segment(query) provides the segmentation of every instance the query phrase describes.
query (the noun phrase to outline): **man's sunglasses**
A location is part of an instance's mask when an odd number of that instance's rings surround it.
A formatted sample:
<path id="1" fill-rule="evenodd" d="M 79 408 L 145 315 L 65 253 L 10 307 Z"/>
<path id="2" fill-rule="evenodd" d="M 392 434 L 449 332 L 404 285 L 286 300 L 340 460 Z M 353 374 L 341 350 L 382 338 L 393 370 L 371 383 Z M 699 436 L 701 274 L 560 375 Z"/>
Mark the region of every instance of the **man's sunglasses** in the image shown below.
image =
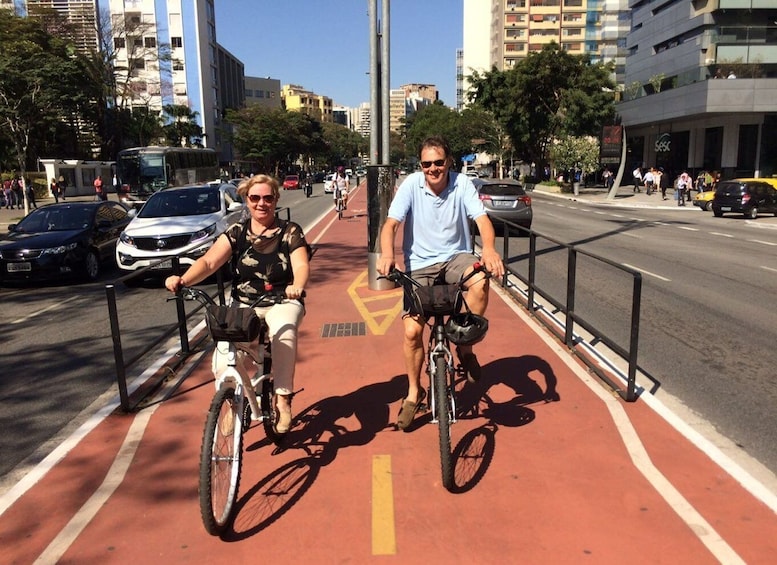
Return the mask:
<path id="1" fill-rule="evenodd" d="M 421 161 L 420 163 L 422 168 L 427 169 L 431 167 L 433 165 L 437 167 L 442 167 L 446 164 L 446 159 L 437 159 L 439 160 L 431 161 Z"/>
<path id="2" fill-rule="evenodd" d="M 251 203 L 257 203 L 263 200 L 266 203 L 270 204 L 275 202 L 276 198 L 274 194 L 262 195 L 253 194 L 249 194 L 247 197 Z"/>

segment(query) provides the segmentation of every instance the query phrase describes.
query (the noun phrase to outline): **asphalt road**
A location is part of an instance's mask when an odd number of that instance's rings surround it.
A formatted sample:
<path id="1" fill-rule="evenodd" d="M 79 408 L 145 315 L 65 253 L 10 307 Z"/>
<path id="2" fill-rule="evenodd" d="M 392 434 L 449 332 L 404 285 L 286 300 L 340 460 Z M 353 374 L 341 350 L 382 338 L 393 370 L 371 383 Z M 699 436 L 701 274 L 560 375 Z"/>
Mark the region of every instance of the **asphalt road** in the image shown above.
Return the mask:
<path id="1" fill-rule="evenodd" d="M 774 379 L 774 368 L 777 364 L 777 327 L 774 322 L 777 291 L 777 217 L 761 217 L 753 221 L 736 216 L 714 218 L 711 213 L 695 209 L 678 212 L 659 209 L 593 206 L 583 203 L 533 193 L 534 230 L 638 270 L 643 274 L 639 355 L 639 365 L 650 376 L 655 394 L 670 394 L 766 466 L 777 473 L 777 384 Z M 627 344 L 629 325 L 631 279 L 579 255 L 575 311 Z M 551 242 L 538 240 L 538 282 L 560 301 L 564 299 L 567 264 L 567 254 Z M 512 240 L 509 253 L 517 266 L 528 249 L 528 239 Z"/>

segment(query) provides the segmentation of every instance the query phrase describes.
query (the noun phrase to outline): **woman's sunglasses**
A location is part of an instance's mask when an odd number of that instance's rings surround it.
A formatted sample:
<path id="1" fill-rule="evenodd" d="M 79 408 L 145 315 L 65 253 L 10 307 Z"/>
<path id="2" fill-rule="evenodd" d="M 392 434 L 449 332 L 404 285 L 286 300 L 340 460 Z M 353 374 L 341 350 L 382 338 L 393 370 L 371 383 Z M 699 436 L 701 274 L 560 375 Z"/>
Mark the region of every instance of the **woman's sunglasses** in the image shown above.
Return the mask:
<path id="1" fill-rule="evenodd" d="M 427 169 L 431 167 L 433 165 L 437 167 L 442 167 L 445 165 L 446 161 L 445 159 L 437 159 L 439 160 L 429 161 L 421 161 L 420 163 L 422 168 Z"/>
<path id="2" fill-rule="evenodd" d="M 266 203 L 271 204 L 275 202 L 276 198 L 274 194 L 262 195 L 253 194 L 249 194 L 247 197 L 251 203 L 258 203 L 263 200 Z"/>

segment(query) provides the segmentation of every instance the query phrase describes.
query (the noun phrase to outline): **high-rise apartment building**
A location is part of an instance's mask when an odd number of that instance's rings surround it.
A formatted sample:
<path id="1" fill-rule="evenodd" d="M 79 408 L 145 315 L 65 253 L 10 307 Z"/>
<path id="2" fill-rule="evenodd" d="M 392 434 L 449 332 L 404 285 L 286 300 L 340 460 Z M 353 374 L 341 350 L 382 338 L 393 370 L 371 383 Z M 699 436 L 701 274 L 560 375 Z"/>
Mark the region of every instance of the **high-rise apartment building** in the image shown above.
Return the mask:
<path id="1" fill-rule="evenodd" d="M 97 0 L 26 0 L 22 3 L 24 7 L 24 11 L 28 13 L 36 8 L 52 9 L 60 13 L 71 26 L 72 34 L 70 38 L 81 52 L 99 51 L 98 28 L 98 11 Z"/>
<path id="2" fill-rule="evenodd" d="M 627 0 L 463 0 L 463 18 L 462 91 L 460 97 L 462 104 L 466 103 L 465 97 L 469 86 L 466 78 L 475 70 L 481 73 L 495 67 L 499 70 L 508 70 L 530 53 L 541 51 L 545 45 L 554 42 L 571 54 L 588 55 L 592 62 L 614 61 L 616 65 L 616 82 L 623 82 L 622 74 L 625 55 L 625 34 L 628 28 L 628 13 Z"/>
<path id="3" fill-rule="evenodd" d="M 145 106 L 157 110 L 168 104 L 185 105 L 198 114 L 204 134 L 202 142 L 204 146 L 216 148 L 216 129 L 220 127 L 222 110 L 219 105 L 218 52 L 216 41 L 215 15 L 213 0 L 108 0 L 107 4 L 110 12 L 110 32 L 116 49 L 116 73 L 120 80 L 127 79 L 132 87 L 127 94 L 129 105 L 133 107 Z M 169 48 L 170 60 L 163 56 Z"/>
<path id="4" fill-rule="evenodd" d="M 629 146 L 628 165 L 640 164 L 663 167 L 672 174 L 681 173 L 682 169 L 720 171 L 725 179 L 740 176 L 771 176 L 777 174 L 777 138 L 772 134 L 777 128 L 777 3 L 772 0 L 711 0 L 704 2 L 681 0 L 670 2 L 655 0 L 631 0 L 632 23 L 627 42 L 629 54 L 626 59 L 624 101 L 618 105 Z"/>

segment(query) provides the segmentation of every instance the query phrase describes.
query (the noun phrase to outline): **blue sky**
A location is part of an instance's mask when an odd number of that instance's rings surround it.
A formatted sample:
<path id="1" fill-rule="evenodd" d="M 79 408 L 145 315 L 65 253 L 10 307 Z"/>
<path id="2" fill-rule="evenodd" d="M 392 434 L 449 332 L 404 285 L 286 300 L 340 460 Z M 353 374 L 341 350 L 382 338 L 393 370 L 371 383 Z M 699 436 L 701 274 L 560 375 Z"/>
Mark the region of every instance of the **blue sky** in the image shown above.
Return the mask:
<path id="1" fill-rule="evenodd" d="M 276 78 L 283 84 L 298 84 L 306 89 L 333 99 L 336 104 L 354 107 L 370 100 L 369 63 L 369 0 L 217 0 L 215 4 L 217 41 L 245 64 L 245 75 Z M 390 0 L 390 26 L 391 89 L 410 82 L 436 84 L 441 101 L 455 108 L 455 53 L 462 45 L 462 0 Z"/>

